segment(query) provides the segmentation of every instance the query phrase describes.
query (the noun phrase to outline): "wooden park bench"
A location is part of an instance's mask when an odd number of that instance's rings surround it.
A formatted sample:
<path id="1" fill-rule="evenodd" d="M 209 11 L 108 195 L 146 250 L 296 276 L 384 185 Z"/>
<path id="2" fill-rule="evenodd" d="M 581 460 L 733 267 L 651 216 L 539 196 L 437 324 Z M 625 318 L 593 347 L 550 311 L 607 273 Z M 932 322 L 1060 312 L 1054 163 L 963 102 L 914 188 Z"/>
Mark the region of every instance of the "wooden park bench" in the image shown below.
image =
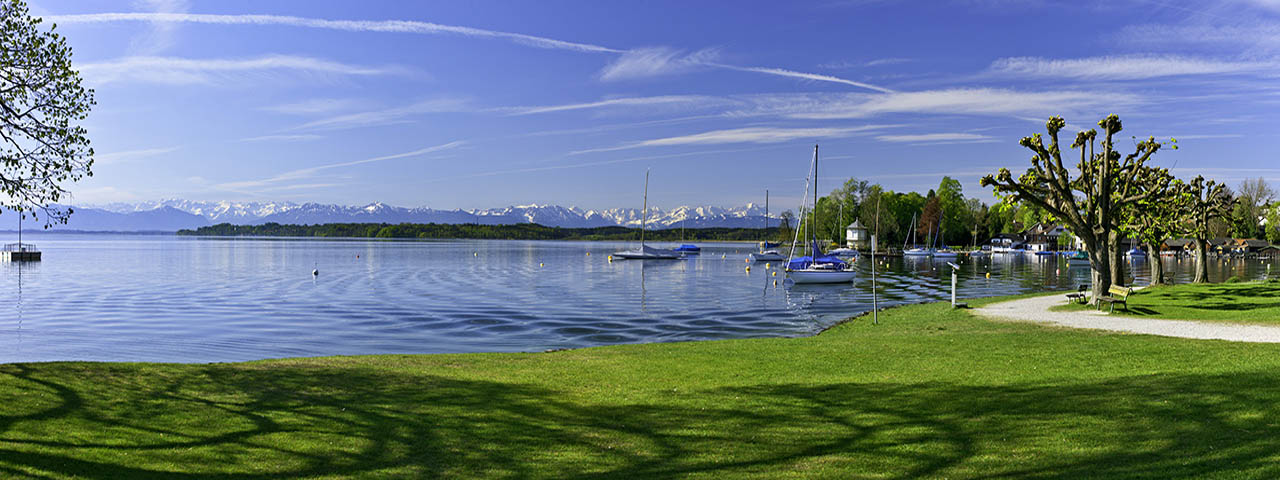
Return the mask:
<path id="1" fill-rule="evenodd" d="M 1077 292 L 1066 294 L 1069 303 L 1086 303 L 1087 295 L 1085 292 L 1089 291 L 1091 285 L 1083 284 L 1078 286 Z"/>
<path id="2" fill-rule="evenodd" d="M 1124 305 L 1125 310 L 1127 310 L 1127 297 L 1132 293 L 1133 289 L 1129 287 L 1125 287 L 1113 285 L 1108 289 L 1108 293 L 1098 299 L 1097 307 L 1099 311 L 1103 302 L 1110 303 L 1110 308 L 1109 312 L 1113 312 L 1115 303 L 1120 303 Z"/>

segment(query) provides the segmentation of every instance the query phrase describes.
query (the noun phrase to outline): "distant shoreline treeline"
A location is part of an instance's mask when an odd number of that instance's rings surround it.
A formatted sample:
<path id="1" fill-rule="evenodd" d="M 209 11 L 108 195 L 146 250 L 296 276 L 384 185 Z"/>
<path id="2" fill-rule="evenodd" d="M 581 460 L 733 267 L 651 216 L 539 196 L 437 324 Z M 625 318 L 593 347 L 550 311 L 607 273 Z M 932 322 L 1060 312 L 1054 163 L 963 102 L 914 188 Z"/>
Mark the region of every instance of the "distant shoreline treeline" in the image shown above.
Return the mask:
<path id="1" fill-rule="evenodd" d="M 258 225 L 235 225 L 225 223 L 216 225 L 178 231 L 177 235 L 194 236 L 278 236 L 311 237 L 388 238 L 455 239 L 554 240 L 633 240 L 639 238 L 639 229 L 617 226 L 586 228 L 569 228 L 549 227 L 532 223 L 501 225 L 459 224 L 434 224 L 342 223 L 311 225 L 284 225 L 273 223 Z M 758 241 L 764 239 L 776 241 L 788 236 L 789 229 L 771 228 L 716 228 L 686 228 L 683 233 L 684 241 Z M 661 241 L 681 241 L 681 229 L 646 230 L 646 240 Z"/>

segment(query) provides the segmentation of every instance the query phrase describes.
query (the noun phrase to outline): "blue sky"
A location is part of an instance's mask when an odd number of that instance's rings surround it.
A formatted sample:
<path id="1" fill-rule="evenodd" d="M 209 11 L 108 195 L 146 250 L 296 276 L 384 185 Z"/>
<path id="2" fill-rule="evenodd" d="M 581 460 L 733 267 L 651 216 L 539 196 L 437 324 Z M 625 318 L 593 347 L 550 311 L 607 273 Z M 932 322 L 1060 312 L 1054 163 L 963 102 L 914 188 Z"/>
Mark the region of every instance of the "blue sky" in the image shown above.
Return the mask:
<path id="1" fill-rule="evenodd" d="M 612 2 L 455 2 L 177 1 L 41 2 L 32 12 L 55 22 L 74 48 L 74 61 L 100 102 L 86 125 L 98 155 L 93 177 L 71 187 L 77 204 L 180 198 L 196 200 L 287 201 L 469 208 L 538 203 L 600 208 L 637 206 L 645 168 L 652 168 L 651 202 L 666 207 L 684 204 L 738 205 L 761 201 L 766 188 L 778 202 L 799 202 L 813 143 L 821 143 L 823 193 L 851 175 L 899 190 L 928 190 L 947 174 L 963 181 L 966 195 L 991 199 L 976 180 L 1002 166 L 1025 169 L 1028 153 L 1016 144 L 1020 137 L 1041 131 L 1048 115 L 1065 115 L 1071 134 L 1114 112 L 1125 121 L 1125 136 L 1178 137 L 1181 149 L 1159 153 L 1158 162 L 1184 176 L 1203 174 L 1235 184 L 1248 176 L 1280 181 L 1275 145 L 1280 124 L 1280 2 L 1050 1 Z"/>

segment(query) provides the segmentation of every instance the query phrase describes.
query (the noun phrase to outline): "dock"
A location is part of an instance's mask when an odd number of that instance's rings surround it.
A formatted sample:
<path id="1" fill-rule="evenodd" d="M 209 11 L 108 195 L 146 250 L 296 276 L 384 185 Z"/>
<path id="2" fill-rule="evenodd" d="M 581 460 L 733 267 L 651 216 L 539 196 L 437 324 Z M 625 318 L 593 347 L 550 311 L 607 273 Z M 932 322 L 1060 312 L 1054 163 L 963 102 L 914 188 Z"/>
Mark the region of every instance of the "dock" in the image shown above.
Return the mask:
<path id="1" fill-rule="evenodd" d="M 23 243 L 12 243 L 6 244 L 0 250 L 0 261 L 12 262 L 29 261 L 41 261 L 41 253 L 34 245 Z"/>

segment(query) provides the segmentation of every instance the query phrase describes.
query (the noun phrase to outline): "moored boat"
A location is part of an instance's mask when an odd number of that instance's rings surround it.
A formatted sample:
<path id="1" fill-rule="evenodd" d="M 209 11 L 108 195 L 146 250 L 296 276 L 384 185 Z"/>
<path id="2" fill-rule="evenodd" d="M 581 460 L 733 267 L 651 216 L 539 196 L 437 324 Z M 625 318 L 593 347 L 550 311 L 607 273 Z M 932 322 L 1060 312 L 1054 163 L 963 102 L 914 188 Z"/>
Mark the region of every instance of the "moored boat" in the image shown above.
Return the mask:
<path id="1" fill-rule="evenodd" d="M 811 257 L 790 258 L 787 264 L 786 273 L 789 279 L 797 284 L 822 284 L 845 283 L 852 281 L 856 277 L 856 272 L 850 268 L 847 263 L 832 255 L 823 252 L 812 229 L 809 229 L 810 235 L 809 243 L 811 250 Z M 818 146 L 815 144 L 812 165 L 812 172 L 815 209 L 812 209 L 812 225 L 818 225 L 816 214 L 818 187 L 817 183 L 818 175 Z M 793 252 L 795 245 L 795 240 L 793 240 Z"/>
<path id="2" fill-rule="evenodd" d="M 647 190 L 649 178 L 649 171 L 646 169 L 646 176 L 644 192 L 643 208 L 641 213 L 642 221 L 642 227 L 640 233 L 640 249 L 618 252 L 615 253 L 610 257 L 614 259 L 635 260 L 659 260 L 680 259 L 682 254 L 670 249 L 663 249 L 648 247 L 644 242 L 644 236 L 646 227 L 647 213 Z"/>

